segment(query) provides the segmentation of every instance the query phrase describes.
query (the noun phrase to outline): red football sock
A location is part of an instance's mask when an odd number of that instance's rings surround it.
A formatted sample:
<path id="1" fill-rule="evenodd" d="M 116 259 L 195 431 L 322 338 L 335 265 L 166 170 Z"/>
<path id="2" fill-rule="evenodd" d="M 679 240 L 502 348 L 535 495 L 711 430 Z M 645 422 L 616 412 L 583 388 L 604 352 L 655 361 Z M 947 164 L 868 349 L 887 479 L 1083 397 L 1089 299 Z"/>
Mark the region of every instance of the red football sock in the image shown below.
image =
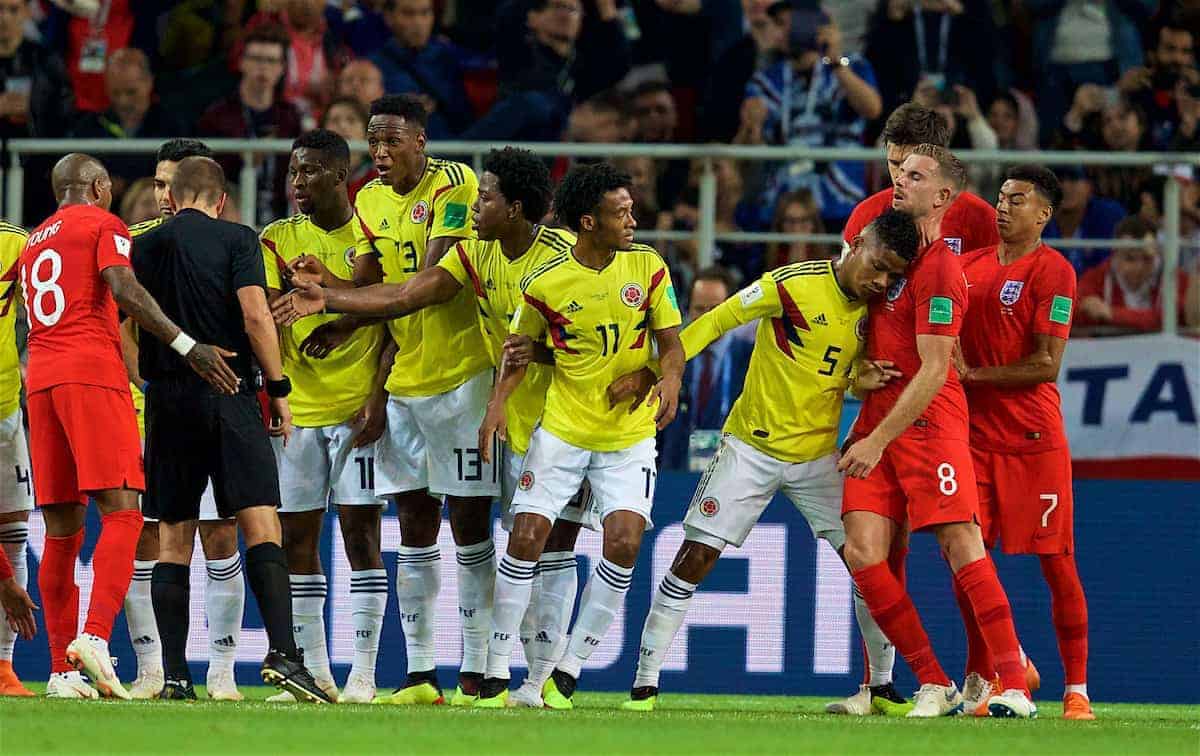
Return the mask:
<path id="1" fill-rule="evenodd" d="M 853 572 L 852 577 L 859 588 L 873 617 L 907 662 L 921 684 L 949 685 L 950 681 L 936 658 L 915 606 L 886 561 Z"/>
<path id="2" fill-rule="evenodd" d="M 39 587 L 49 643 L 52 673 L 68 672 L 72 669 L 66 662 L 66 648 L 78 633 L 79 609 L 79 589 L 74 577 L 76 561 L 82 545 L 84 532 L 82 528 L 76 534 L 65 537 L 45 537 L 43 554 L 39 569 Z"/>
<path id="3" fill-rule="evenodd" d="M 988 646 L 986 640 L 982 634 L 969 599 L 957 580 L 954 580 L 955 598 L 962 617 L 967 641 L 967 659 L 964 673 L 968 675 L 973 672 L 978 674 L 988 681 L 992 680 L 996 674 Z"/>
<path id="4" fill-rule="evenodd" d="M 1050 588 L 1052 604 L 1052 618 L 1064 667 L 1064 683 L 1068 685 L 1086 684 L 1088 647 L 1088 613 L 1086 601 L 1073 554 L 1059 555 L 1041 555 L 1040 560 L 1043 574 Z"/>
<path id="5" fill-rule="evenodd" d="M 109 640 L 116 616 L 121 609 L 132 578 L 134 557 L 143 522 L 142 513 L 137 510 L 121 510 L 101 516 L 102 528 L 92 561 L 94 578 L 84 632 Z"/>
<path id="6" fill-rule="evenodd" d="M 990 558 L 984 557 L 961 568 L 954 576 L 955 582 L 968 597 L 981 633 L 986 640 L 996 672 L 1001 679 L 1002 688 L 1022 690 L 1028 695 L 1018 639 L 1015 632 L 1010 605 Z"/>

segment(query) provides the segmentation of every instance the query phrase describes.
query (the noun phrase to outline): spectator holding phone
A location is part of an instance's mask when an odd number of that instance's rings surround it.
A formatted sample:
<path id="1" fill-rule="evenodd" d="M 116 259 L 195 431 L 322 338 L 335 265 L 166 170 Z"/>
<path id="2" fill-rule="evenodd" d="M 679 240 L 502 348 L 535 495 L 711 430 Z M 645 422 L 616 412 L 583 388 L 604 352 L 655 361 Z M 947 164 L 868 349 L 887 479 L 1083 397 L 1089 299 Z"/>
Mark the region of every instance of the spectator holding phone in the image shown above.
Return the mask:
<path id="1" fill-rule="evenodd" d="M 1200 94 L 1200 72 L 1197 68 L 1196 47 L 1196 30 L 1180 20 L 1168 20 L 1157 28 L 1154 46 L 1150 50 L 1150 66 L 1130 68 L 1120 79 L 1118 87 L 1130 101 L 1146 114 L 1148 147 L 1163 150 L 1185 147 L 1196 142 L 1196 104 Z"/>

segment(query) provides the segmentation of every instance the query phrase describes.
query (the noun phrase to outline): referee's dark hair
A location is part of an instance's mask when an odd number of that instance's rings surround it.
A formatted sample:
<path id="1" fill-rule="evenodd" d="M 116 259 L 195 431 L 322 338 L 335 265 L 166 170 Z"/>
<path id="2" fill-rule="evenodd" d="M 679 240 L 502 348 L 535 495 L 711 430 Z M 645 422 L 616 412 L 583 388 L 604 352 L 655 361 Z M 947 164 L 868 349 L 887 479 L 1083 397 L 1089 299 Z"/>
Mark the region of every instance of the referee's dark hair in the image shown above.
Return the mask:
<path id="1" fill-rule="evenodd" d="M 552 192 L 552 184 L 549 171 L 545 163 L 527 150 L 507 147 L 488 152 L 483 164 L 483 170 L 494 174 L 499 181 L 500 191 L 509 203 L 521 202 L 522 216 L 535 224 L 544 217 L 548 209 Z"/>
<path id="2" fill-rule="evenodd" d="M 385 95 L 373 101 L 370 105 L 370 116 L 385 115 L 390 115 L 402 118 L 409 123 L 419 125 L 422 130 L 427 126 L 428 118 L 428 113 L 422 101 L 411 95 L 402 94 L 398 95 Z"/>
<path id="3" fill-rule="evenodd" d="M 221 167 L 213 158 L 194 156 L 180 161 L 171 185 L 170 193 L 178 204 L 198 202 L 207 205 L 215 205 L 225 193 L 225 176 Z"/>
<path id="4" fill-rule="evenodd" d="M 158 150 L 156 156 L 156 163 L 166 161 L 178 163 L 186 158 L 195 156 L 212 158 L 214 154 L 208 146 L 199 140 L 187 138 L 174 138 L 163 143 Z"/>
<path id="5" fill-rule="evenodd" d="M 629 174 L 619 170 L 610 164 L 602 162 L 574 167 L 563 179 L 554 196 L 554 205 L 557 218 L 572 231 L 578 233 L 580 229 L 582 216 L 594 213 L 606 193 L 623 188 L 632 190 L 633 182 Z"/>
<path id="6" fill-rule="evenodd" d="M 318 128 L 303 133 L 293 141 L 292 147 L 293 151 L 303 148 L 321 152 L 334 163 L 336 167 L 348 168 L 350 160 L 350 150 L 347 141 L 341 136 L 334 132 L 327 129 Z"/>
<path id="7" fill-rule="evenodd" d="M 1009 168 L 1004 175 L 1004 181 L 1021 181 L 1031 183 L 1035 190 L 1051 208 L 1053 212 L 1057 211 L 1063 199 L 1063 191 L 1058 178 L 1054 172 L 1045 166 L 1034 164 L 1023 164 Z"/>
<path id="8" fill-rule="evenodd" d="M 915 260 L 920 244 L 920 235 L 913 217 L 909 213 L 893 209 L 889 209 L 879 216 L 866 227 L 874 235 L 876 240 L 907 262 Z"/>

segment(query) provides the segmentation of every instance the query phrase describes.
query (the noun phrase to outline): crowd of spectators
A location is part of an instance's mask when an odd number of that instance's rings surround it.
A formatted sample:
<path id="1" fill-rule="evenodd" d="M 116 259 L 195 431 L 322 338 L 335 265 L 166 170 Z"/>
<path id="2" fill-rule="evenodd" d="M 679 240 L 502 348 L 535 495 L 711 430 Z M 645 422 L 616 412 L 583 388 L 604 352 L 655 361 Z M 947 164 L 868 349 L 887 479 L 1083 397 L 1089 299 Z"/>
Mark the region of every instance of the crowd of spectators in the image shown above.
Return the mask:
<path id="1" fill-rule="evenodd" d="M 429 137 L 439 139 L 668 143 L 699 142 L 837 147 L 875 144 L 885 116 L 910 99 L 937 110 L 952 127 L 954 148 L 1200 151 L 1200 71 L 1197 66 L 1200 0 L 518 0 L 0 0 L 0 139 L 31 136 L 118 139 L 177 136 L 289 138 L 320 124 L 355 140 L 364 137 L 368 104 L 383 93 L 416 93 L 430 109 Z M 887 182 L 881 165 L 847 161 L 779 161 L 757 164 L 717 161 L 717 230 L 837 233 L 854 205 Z M 1160 235 L 1164 178 L 1149 167 L 1061 166 L 1066 198 L 1047 236 L 1059 238 L 1112 237 L 1123 220 L 1136 218 Z M 699 165 L 683 161 L 623 160 L 637 181 L 637 208 L 642 228 L 687 232 L 698 224 Z M 809 243 L 763 245 L 720 242 L 711 252 L 737 285 L 778 264 L 835 254 L 838 248 Z M 280 156 L 257 155 L 253 224 L 263 224 L 290 211 Z M 106 157 L 130 221 L 152 211 L 144 190 L 153 167 L 147 155 Z M 47 158 L 27 158 L 26 223 L 45 213 Z M 1185 269 L 1194 272 L 1200 222 L 1193 174 L 1184 193 Z M 684 241 L 661 245 L 684 284 L 697 280 L 697 244 Z M 1101 268 L 1111 251 L 1097 247 L 1065 250 L 1081 277 Z M 997 192 L 1003 166 L 974 165 L 971 189 L 989 199 Z M 369 156 L 356 154 L 352 192 L 373 177 Z M 237 175 L 241 158 L 223 158 L 229 175 Z"/>

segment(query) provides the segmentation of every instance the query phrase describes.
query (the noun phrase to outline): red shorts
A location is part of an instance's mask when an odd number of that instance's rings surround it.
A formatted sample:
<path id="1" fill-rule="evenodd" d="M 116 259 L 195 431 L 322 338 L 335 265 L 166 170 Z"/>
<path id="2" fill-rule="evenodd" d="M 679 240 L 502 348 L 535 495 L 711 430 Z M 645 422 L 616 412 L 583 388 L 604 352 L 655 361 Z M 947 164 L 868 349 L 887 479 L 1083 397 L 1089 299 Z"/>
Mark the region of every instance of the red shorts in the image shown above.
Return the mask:
<path id="1" fill-rule="evenodd" d="M 1010 554 L 1073 554 L 1073 502 L 1071 461 L 1069 449 L 1065 448 L 1035 453 L 1007 453 L 973 450 L 975 473 L 977 479 L 981 526 L 985 543 L 990 550 L 1000 540 L 1004 552 Z"/>
<path id="2" fill-rule="evenodd" d="M 846 478 L 844 484 L 842 515 L 850 511 L 870 511 L 889 518 L 902 525 L 907 522 L 912 532 L 947 523 L 976 521 L 978 513 L 976 480 L 969 447 L 966 441 L 907 437 L 902 436 L 891 443 L 885 450 L 879 463 L 866 479 Z"/>
<path id="3" fill-rule="evenodd" d="M 30 394 L 28 398 L 29 442 L 36 504 L 41 505 L 74 502 L 87 503 L 87 493 L 104 490 L 126 488 L 143 491 L 145 487 L 141 446 L 131 394 L 128 388 L 118 389 L 82 384 L 61 384 Z"/>

